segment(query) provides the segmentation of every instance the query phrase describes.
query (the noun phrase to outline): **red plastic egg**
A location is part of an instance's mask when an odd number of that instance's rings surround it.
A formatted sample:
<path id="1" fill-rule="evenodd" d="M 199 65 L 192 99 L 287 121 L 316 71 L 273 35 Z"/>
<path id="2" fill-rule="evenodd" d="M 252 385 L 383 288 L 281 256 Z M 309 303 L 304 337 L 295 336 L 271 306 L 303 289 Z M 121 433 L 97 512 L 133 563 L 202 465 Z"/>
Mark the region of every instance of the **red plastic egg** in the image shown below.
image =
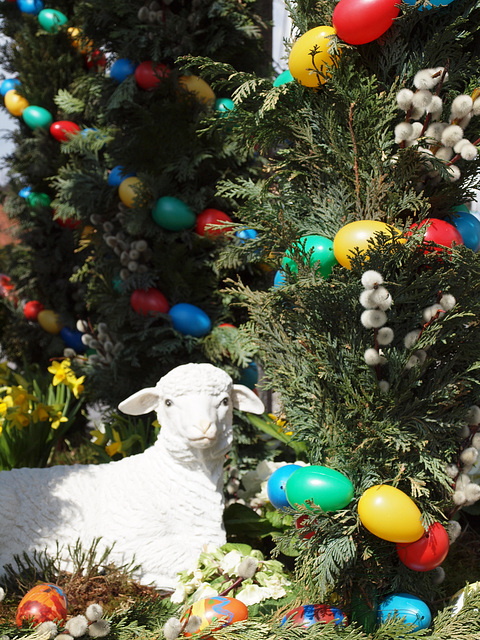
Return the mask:
<path id="1" fill-rule="evenodd" d="M 378 38 L 388 30 L 399 13 L 399 4 L 397 0 L 340 0 L 333 10 L 332 21 L 338 37 L 348 44 L 359 45 L 370 42 Z"/>
<path id="2" fill-rule="evenodd" d="M 309 519 L 307 515 L 302 515 L 295 519 L 295 527 L 299 532 L 300 537 L 306 539 L 310 539 L 315 535 L 313 531 L 309 530 L 305 531 L 303 530 L 308 527 L 308 521 Z"/>
<path id="3" fill-rule="evenodd" d="M 131 294 L 130 303 L 135 312 L 145 316 L 150 315 L 156 315 L 162 313 L 168 313 L 170 306 L 165 296 L 160 291 L 153 287 L 146 290 L 137 289 Z"/>
<path id="4" fill-rule="evenodd" d="M 94 50 L 94 51 L 87 53 L 85 57 L 85 63 L 88 69 L 93 69 L 97 71 L 101 71 L 105 68 L 107 63 L 107 59 L 104 53 L 99 50 Z"/>
<path id="5" fill-rule="evenodd" d="M 441 565 L 448 553 L 449 549 L 449 539 L 447 531 L 440 523 L 435 522 L 420 539 L 415 542 L 408 544 L 397 544 L 396 547 L 400 560 L 409 568 L 415 571 L 429 571 Z"/>
<path id="6" fill-rule="evenodd" d="M 50 126 L 50 132 L 53 137 L 60 142 L 68 141 L 71 137 L 75 135 L 80 131 L 80 127 L 76 123 L 65 120 L 53 122 Z"/>
<path id="7" fill-rule="evenodd" d="M 222 228 L 217 229 L 210 227 L 213 225 L 217 225 L 226 222 L 233 222 L 230 216 L 220 210 L 213 208 L 207 208 L 198 215 L 197 218 L 195 230 L 199 235 L 212 237 L 220 235 L 227 231 L 231 231 L 233 227 L 227 226 L 222 226 Z"/>
<path id="8" fill-rule="evenodd" d="M 139 64 L 136 68 L 134 73 L 137 84 L 140 88 L 147 90 L 152 90 L 159 85 L 162 80 L 168 77 L 170 73 L 170 69 L 164 63 L 154 63 L 151 61 L 146 61 Z"/>
<path id="9" fill-rule="evenodd" d="M 196 633 L 200 631 L 218 620 L 219 622 L 218 626 L 212 627 L 212 630 L 217 629 L 248 618 L 248 608 L 244 603 L 237 599 L 224 596 L 217 596 L 209 598 L 202 599 L 195 602 L 187 611 L 182 620 L 184 622 L 189 619 L 191 615 L 198 616 L 201 620 L 200 626 Z M 189 637 L 195 634 L 191 632 L 184 632 L 185 636 Z"/>
<path id="10" fill-rule="evenodd" d="M 37 321 L 38 313 L 44 309 L 44 305 L 37 300 L 33 300 L 27 302 L 24 306 L 23 312 L 26 319 L 30 321 Z"/>
<path id="11" fill-rule="evenodd" d="M 23 621 L 32 622 L 35 626 L 46 621 L 65 621 L 67 614 L 67 599 L 62 589 L 56 585 L 49 583 L 44 583 L 32 588 L 22 599 L 18 607 L 16 617 L 16 624 L 21 628 Z"/>
<path id="12" fill-rule="evenodd" d="M 410 229 L 422 228 L 425 227 L 424 242 L 433 242 L 444 247 L 452 247 L 454 243 L 458 245 L 462 245 L 464 244 L 462 236 L 455 226 L 441 219 L 427 218 L 421 222 L 412 224 Z M 438 251 L 442 251 L 442 248 L 434 248 Z M 407 236 L 412 234 L 405 232 Z"/>

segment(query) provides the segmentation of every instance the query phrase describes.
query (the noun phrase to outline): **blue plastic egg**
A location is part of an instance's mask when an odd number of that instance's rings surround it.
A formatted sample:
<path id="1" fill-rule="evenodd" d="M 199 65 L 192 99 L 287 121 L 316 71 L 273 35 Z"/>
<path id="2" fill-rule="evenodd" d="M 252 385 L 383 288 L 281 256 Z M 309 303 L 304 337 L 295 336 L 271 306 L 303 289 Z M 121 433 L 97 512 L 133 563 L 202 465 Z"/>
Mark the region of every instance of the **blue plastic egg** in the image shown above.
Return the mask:
<path id="1" fill-rule="evenodd" d="M 220 98 L 215 101 L 215 109 L 219 115 L 223 117 L 228 116 L 229 112 L 233 110 L 235 105 L 231 99 L 227 98 Z"/>
<path id="2" fill-rule="evenodd" d="M 395 616 L 399 619 L 404 619 L 405 624 L 412 625 L 409 633 L 428 628 L 432 619 L 430 610 L 426 603 L 417 597 L 406 593 L 391 594 L 379 604 L 377 612 L 377 617 L 380 624 Z"/>
<path id="3" fill-rule="evenodd" d="M 211 329 L 211 321 L 207 314 L 202 310 L 194 305 L 187 303 L 178 303 L 170 308 L 168 314 L 172 321 L 174 329 L 186 336 L 201 337 L 207 335 Z"/>
<path id="4" fill-rule="evenodd" d="M 428 4 L 420 5 L 419 10 L 423 11 L 424 9 L 429 10 L 434 7 L 437 8 L 443 6 L 449 5 L 454 0 L 429 0 Z M 404 0 L 407 4 L 411 5 L 415 5 L 416 4 L 416 0 Z"/>
<path id="5" fill-rule="evenodd" d="M 32 192 L 32 190 L 31 186 L 27 186 L 25 187 L 24 187 L 18 192 L 18 196 L 26 199 Z"/>
<path id="6" fill-rule="evenodd" d="M 316 623 L 321 622 L 325 624 L 332 621 L 336 626 L 345 625 L 347 621 L 346 617 L 340 609 L 323 604 L 306 604 L 298 607 L 288 612 L 283 618 L 280 624 L 284 626 L 287 622 L 294 626 L 300 626 L 307 628 Z"/>
<path id="7" fill-rule="evenodd" d="M 3 81 L 0 86 L 0 92 L 2 96 L 5 96 L 8 91 L 14 89 L 15 89 L 21 85 L 20 80 L 16 78 L 8 78 Z"/>
<path id="8" fill-rule="evenodd" d="M 271 503 L 275 508 L 280 510 L 291 507 L 287 499 L 285 489 L 287 481 L 292 474 L 297 470 L 301 468 L 301 465 L 291 464 L 286 464 L 273 472 L 269 478 L 267 484 L 267 495 Z"/>
<path id="9" fill-rule="evenodd" d="M 273 284 L 274 288 L 276 288 L 286 284 L 286 276 L 284 271 L 282 270 L 278 270 L 275 274 L 274 278 L 274 282 Z"/>
<path id="10" fill-rule="evenodd" d="M 243 229 L 236 232 L 235 234 L 240 240 L 242 245 L 245 241 L 255 239 L 258 235 L 256 230 L 252 229 Z"/>
<path id="11" fill-rule="evenodd" d="M 42 0 L 17 0 L 17 5 L 21 12 L 32 15 L 39 15 L 40 11 L 44 9 L 44 4 Z"/>
<path id="12" fill-rule="evenodd" d="M 120 165 L 116 165 L 109 173 L 107 181 L 110 186 L 115 187 L 119 187 L 122 181 L 128 177 L 135 177 L 135 172 L 129 172 L 125 171 L 124 167 Z"/>
<path id="13" fill-rule="evenodd" d="M 63 340 L 66 346 L 71 348 L 77 353 L 85 353 L 87 346 L 83 344 L 82 339 L 83 333 L 75 329 L 71 329 L 67 327 L 63 327 L 60 332 L 60 336 Z"/>
<path id="14" fill-rule="evenodd" d="M 120 58 L 114 62 L 110 70 L 110 77 L 114 80 L 119 83 L 123 82 L 127 77 L 134 74 L 135 70 L 138 65 L 132 61 L 128 59 L 124 58 Z"/>
<path id="15" fill-rule="evenodd" d="M 256 363 L 252 361 L 247 367 L 243 369 L 238 383 L 244 385 L 253 390 L 258 382 L 258 367 Z"/>
<path id="16" fill-rule="evenodd" d="M 462 237 L 465 246 L 466 246 L 476 253 L 480 250 L 480 220 L 468 210 L 466 206 L 462 205 L 461 207 L 453 207 L 454 215 L 446 217 L 446 221 L 454 225 Z"/>

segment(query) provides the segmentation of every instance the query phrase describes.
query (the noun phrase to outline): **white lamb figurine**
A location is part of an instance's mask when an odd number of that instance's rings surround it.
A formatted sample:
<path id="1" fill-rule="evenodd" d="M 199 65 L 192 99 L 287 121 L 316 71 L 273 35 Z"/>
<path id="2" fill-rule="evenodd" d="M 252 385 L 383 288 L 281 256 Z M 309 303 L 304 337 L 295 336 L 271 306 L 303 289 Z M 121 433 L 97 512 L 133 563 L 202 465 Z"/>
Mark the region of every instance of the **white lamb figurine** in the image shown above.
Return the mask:
<path id="1" fill-rule="evenodd" d="M 155 444 L 143 453 L 105 464 L 64 466 L 38 469 L 24 468 L 0 472 L 0 569 L 14 560 L 14 554 L 31 553 L 35 550 L 56 554 L 58 543 L 63 549 L 79 540 L 86 548 L 98 537 L 102 548 L 114 545 L 110 559 L 119 565 L 134 560 L 142 567 L 135 577 L 145 584 L 152 584 L 160 589 L 174 589 L 177 572 L 192 567 L 205 544 L 223 545 L 226 539 L 223 524 L 223 465 L 232 441 L 232 423 L 233 407 L 260 415 L 264 410 L 263 403 L 248 387 L 232 383 L 231 377 L 211 364 L 188 364 L 177 367 L 161 378 L 155 387 L 142 389 L 119 404 L 124 413 L 138 415 L 156 411 L 161 430 Z M 71 569 L 70 559 L 62 556 L 62 568 Z"/>

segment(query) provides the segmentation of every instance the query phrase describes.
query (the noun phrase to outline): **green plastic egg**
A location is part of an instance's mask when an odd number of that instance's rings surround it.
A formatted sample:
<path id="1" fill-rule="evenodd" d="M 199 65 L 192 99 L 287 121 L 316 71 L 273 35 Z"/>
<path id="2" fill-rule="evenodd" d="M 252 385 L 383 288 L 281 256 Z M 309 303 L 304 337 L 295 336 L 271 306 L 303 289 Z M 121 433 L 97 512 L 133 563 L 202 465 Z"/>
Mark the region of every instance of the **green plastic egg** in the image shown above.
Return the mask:
<path id="1" fill-rule="evenodd" d="M 38 19 L 40 24 L 47 32 L 52 33 L 57 33 L 60 26 L 66 23 L 68 19 L 63 13 L 59 11 L 54 9 L 47 8 L 40 11 L 38 15 Z"/>
<path id="2" fill-rule="evenodd" d="M 167 230 L 178 231 L 188 229 L 194 226 L 196 222 L 196 217 L 192 210 L 182 201 L 176 197 L 164 196 L 157 201 L 152 210 L 152 216 L 154 221 L 161 227 Z"/>
<path id="3" fill-rule="evenodd" d="M 33 105 L 29 105 L 23 112 L 22 117 L 25 123 L 33 130 L 41 128 L 49 128 L 53 121 L 53 117 L 51 113 L 45 108 Z"/>
<path id="4" fill-rule="evenodd" d="M 354 494 L 353 484 L 345 475 L 333 469 L 318 465 L 310 465 L 296 470 L 287 480 L 285 489 L 287 500 L 293 508 L 303 505 L 311 509 L 310 500 L 324 511 L 335 511 L 346 507 L 352 499 Z"/>
<path id="5" fill-rule="evenodd" d="M 304 248 L 306 255 L 311 252 L 309 265 L 312 266 L 319 262 L 319 272 L 324 279 L 329 276 L 334 265 L 337 264 L 333 249 L 333 241 L 320 235 L 301 236 L 293 245 L 298 249 Z M 282 266 L 284 270 L 288 267 L 292 273 L 297 273 L 298 269 L 293 257 L 293 250 L 288 249 L 282 262 Z"/>

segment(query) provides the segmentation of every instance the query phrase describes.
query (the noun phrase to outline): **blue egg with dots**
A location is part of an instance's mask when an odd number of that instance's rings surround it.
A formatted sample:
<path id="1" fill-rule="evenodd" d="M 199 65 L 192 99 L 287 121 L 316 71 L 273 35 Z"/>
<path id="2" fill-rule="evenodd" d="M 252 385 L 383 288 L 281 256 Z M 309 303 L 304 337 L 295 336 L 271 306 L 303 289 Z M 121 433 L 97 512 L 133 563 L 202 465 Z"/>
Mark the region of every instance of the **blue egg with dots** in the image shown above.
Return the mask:
<path id="1" fill-rule="evenodd" d="M 405 624 L 409 626 L 409 633 L 428 628 L 431 622 L 432 618 L 430 610 L 427 604 L 417 597 L 406 593 L 397 593 L 389 596 L 380 603 L 377 610 L 377 618 L 380 625 L 388 619 L 396 618 L 399 620 L 403 620 Z"/>
<path id="2" fill-rule="evenodd" d="M 120 58 L 114 62 L 110 70 L 110 77 L 117 82 L 122 83 L 125 79 L 134 74 L 135 70 L 138 65 L 132 61 L 128 59 L 124 58 Z"/>
<path id="3" fill-rule="evenodd" d="M 293 464 L 287 464 L 273 471 L 267 482 L 267 496 L 272 505 L 277 509 L 282 510 L 286 508 L 291 508 L 291 506 L 287 499 L 285 489 L 287 481 L 294 472 L 301 468 L 301 465 Z"/>
<path id="4" fill-rule="evenodd" d="M 17 78 L 8 78 L 3 81 L 0 86 L 0 92 L 2 96 L 5 96 L 8 91 L 18 88 L 21 84 L 19 79 Z"/>

